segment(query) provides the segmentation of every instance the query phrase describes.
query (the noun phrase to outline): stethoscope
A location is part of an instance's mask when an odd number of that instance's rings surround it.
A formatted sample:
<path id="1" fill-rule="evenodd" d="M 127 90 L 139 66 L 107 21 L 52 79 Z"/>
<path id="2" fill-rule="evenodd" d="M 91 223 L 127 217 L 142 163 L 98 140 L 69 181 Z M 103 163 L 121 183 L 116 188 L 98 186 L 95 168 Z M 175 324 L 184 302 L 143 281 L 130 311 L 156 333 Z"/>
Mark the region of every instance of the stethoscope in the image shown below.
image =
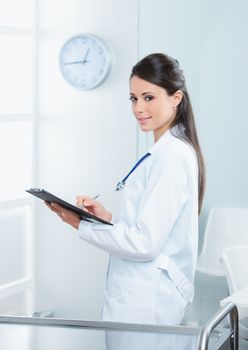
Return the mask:
<path id="1" fill-rule="evenodd" d="M 125 186 L 126 181 L 129 177 L 135 170 L 145 159 L 151 155 L 151 153 L 147 152 L 149 153 L 147 153 L 140 159 L 138 161 L 127 175 L 119 182 L 118 183 L 115 190 L 118 191 L 122 190 Z"/>

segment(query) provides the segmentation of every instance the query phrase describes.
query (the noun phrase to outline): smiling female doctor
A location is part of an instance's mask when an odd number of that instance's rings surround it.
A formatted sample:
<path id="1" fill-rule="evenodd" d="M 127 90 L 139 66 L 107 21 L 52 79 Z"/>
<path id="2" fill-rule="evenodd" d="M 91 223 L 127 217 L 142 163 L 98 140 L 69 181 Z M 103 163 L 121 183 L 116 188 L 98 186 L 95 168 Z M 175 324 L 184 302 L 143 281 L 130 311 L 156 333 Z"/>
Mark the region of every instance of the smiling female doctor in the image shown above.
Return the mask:
<path id="1" fill-rule="evenodd" d="M 91 213 L 113 223 L 115 225 L 94 224 L 80 220 L 76 214 L 53 203 L 48 206 L 66 222 L 78 229 L 80 238 L 110 253 L 110 257 L 102 316 L 102 320 L 119 322 L 174 325 L 180 323 L 187 305 L 193 300 L 193 284 L 198 244 L 198 214 L 201 208 L 204 190 L 204 163 L 198 140 L 192 109 L 183 74 L 176 60 L 164 54 L 156 53 L 145 57 L 133 67 L 130 79 L 130 97 L 133 111 L 142 131 L 153 131 L 155 143 L 117 187 L 117 190 L 122 190 L 122 197 L 119 211 L 115 217 L 97 201 L 85 196 L 78 196 L 76 205 L 83 205 Z"/>

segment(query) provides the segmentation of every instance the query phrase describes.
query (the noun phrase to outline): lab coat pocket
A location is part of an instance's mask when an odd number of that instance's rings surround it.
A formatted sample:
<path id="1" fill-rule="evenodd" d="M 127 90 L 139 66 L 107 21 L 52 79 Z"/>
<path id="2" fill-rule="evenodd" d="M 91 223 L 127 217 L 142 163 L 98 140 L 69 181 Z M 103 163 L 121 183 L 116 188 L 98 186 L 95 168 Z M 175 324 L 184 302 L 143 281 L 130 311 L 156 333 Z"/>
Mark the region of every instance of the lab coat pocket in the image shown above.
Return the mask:
<path id="1" fill-rule="evenodd" d="M 111 319 L 117 321 L 121 322 L 140 323 L 154 323 L 154 318 L 155 296 L 156 294 L 155 289 L 155 285 L 153 282 L 149 281 L 122 275 L 123 276 L 115 276 L 112 282 L 112 285 L 109 291 L 108 300 L 108 304 L 109 316 L 111 316 Z"/>
<path id="2" fill-rule="evenodd" d="M 184 299 L 186 304 L 186 305 L 192 302 L 194 289 L 193 286 L 184 274 L 170 258 L 166 256 L 161 256 L 158 262 L 157 268 L 167 271 L 168 275 Z"/>

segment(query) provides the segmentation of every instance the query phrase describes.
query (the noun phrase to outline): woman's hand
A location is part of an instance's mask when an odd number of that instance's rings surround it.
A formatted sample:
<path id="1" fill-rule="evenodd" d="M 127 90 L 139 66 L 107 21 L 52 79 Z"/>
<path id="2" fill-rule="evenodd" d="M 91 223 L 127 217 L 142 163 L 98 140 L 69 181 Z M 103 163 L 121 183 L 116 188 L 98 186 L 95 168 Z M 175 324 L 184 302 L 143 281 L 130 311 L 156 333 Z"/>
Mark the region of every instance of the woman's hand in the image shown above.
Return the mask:
<path id="1" fill-rule="evenodd" d="M 46 205 L 62 219 L 62 221 L 63 221 L 69 224 L 75 228 L 76 229 L 78 229 L 80 221 L 81 221 L 79 215 L 70 210 L 66 209 L 58 204 L 53 202 L 50 203 L 46 202 L 45 203 Z"/>
<path id="2" fill-rule="evenodd" d="M 102 204 L 99 202 L 90 198 L 89 196 L 79 196 L 77 197 L 77 201 L 76 203 L 78 207 L 106 221 L 111 222 L 112 216 L 112 214 L 104 208 Z"/>

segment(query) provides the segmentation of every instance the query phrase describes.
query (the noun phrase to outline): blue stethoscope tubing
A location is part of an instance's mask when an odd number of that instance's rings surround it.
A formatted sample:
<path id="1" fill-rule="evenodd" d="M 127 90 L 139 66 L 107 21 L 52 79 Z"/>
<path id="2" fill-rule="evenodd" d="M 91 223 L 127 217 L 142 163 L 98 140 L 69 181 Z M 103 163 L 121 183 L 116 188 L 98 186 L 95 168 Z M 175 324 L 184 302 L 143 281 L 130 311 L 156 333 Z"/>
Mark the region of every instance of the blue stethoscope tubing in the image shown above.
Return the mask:
<path id="1" fill-rule="evenodd" d="M 138 160 L 138 161 L 127 175 L 119 182 L 118 183 L 115 190 L 118 191 L 122 190 L 124 188 L 126 181 L 129 177 L 135 170 L 147 157 L 151 156 L 151 153 L 147 152 L 149 153 L 146 153 L 143 157 Z"/>

